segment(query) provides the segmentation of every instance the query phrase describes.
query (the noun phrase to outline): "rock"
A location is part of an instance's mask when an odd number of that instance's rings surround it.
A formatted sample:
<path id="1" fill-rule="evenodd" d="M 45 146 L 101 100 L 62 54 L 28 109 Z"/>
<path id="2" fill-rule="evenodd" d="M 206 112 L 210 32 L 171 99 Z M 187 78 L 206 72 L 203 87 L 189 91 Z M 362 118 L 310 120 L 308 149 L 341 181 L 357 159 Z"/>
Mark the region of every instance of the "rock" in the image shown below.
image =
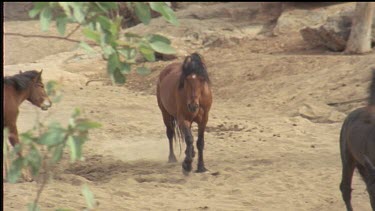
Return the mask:
<path id="1" fill-rule="evenodd" d="M 309 120 L 316 123 L 329 123 L 340 122 L 345 118 L 345 114 L 342 113 L 335 110 L 324 104 L 310 103 L 305 103 L 304 105 L 299 108 L 298 112 L 300 116 Z"/>
<path id="2" fill-rule="evenodd" d="M 324 46 L 333 51 L 342 51 L 346 48 L 346 43 L 349 38 L 354 10 L 350 9 L 351 10 L 344 10 L 333 16 L 328 18 L 326 22 L 317 26 L 310 26 L 303 28 L 300 32 L 304 40 L 314 47 L 319 46 Z M 372 28 L 372 43 L 375 44 L 375 15 L 374 18 Z"/>
<path id="3" fill-rule="evenodd" d="M 313 26 L 324 23 L 326 21 L 327 17 L 326 11 L 324 9 L 316 10 L 307 10 L 296 9 L 288 11 L 284 11 L 278 19 L 276 25 L 274 29 L 274 33 L 277 34 L 283 34 L 291 32 L 297 32 L 303 28 L 309 26 Z"/>

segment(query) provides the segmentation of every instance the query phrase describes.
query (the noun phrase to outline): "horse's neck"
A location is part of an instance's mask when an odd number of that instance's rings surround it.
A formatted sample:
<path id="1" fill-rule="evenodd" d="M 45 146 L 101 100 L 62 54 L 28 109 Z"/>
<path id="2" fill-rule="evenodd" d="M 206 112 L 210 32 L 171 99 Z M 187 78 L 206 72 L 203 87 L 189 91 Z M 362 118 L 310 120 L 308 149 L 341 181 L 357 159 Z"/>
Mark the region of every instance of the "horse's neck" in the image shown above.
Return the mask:
<path id="1" fill-rule="evenodd" d="M 30 94 L 29 88 L 21 91 L 17 91 L 13 86 L 9 85 L 4 85 L 4 95 L 9 95 L 13 96 L 13 98 L 17 104 L 17 106 L 18 106 L 28 98 L 29 98 Z"/>

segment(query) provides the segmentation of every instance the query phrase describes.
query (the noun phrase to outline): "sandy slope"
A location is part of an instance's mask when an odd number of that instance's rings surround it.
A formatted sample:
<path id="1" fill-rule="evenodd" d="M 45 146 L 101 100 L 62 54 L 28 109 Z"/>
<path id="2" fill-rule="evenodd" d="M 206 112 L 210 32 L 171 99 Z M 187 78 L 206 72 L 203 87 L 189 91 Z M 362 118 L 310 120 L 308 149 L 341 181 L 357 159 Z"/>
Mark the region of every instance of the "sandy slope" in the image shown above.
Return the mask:
<path id="1" fill-rule="evenodd" d="M 84 183 L 88 183 L 99 203 L 98 210 L 316 210 L 344 210 L 344 205 L 338 188 L 341 175 L 338 141 L 339 132 L 343 119 L 349 111 L 364 103 L 354 103 L 333 108 L 326 103 L 355 99 L 366 96 L 369 83 L 370 67 L 374 65 L 375 58 L 373 54 L 361 56 L 346 56 L 326 52 L 322 50 L 309 50 L 297 33 L 275 37 L 239 38 L 237 43 L 223 44 L 216 47 L 198 49 L 205 57 L 213 85 L 214 99 L 206 136 L 205 161 L 210 173 L 183 176 L 180 164 L 167 164 L 168 147 L 161 115 L 156 103 L 155 90 L 155 80 L 162 67 L 169 63 L 161 61 L 149 64 L 153 71 L 146 79 L 132 74 L 124 87 L 110 86 L 105 82 L 94 82 L 87 86 L 83 84 L 90 78 L 103 77 L 105 66 L 97 55 L 85 56 L 78 50 L 49 56 L 29 64 L 17 57 L 6 63 L 5 74 L 11 74 L 20 69 L 41 68 L 45 70 L 45 80 L 53 79 L 62 81 L 64 88 L 64 97 L 62 102 L 53 106 L 48 112 L 39 111 L 27 103 L 22 104 L 19 127 L 22 132 L 31 127 L 37 114 L 48 120 L 55 119 L 64 123 L 75 107 L 82 107 L 88 117 L 102 123 L 103 127 L 90 133 L 91 140 L 85 145 L 85 163 L 68 164 L 68 154 L 43 193 L 40 204 L 43 210 L 53 210 L 60 206 L 80 210 L 86 206 L 80 189 Z M 36 182 L 31 183 L 4 184 L 4 210 L 23 210 L 28 202 L 32 202 L 36 192 Z M 353 184 L 353 207 L 357 210 L 370 210 L 368 196 L 363 183 L 355 173 Z M 5 54 L 30 56 L 22 53 L 22 44 L 31 40 L 10 43 Z M 10 29 L 21 22 L 6 22 L 6 29 Z M 66 50 L 66 45 L 55 46 L 58 52 Z M 188 53 L 194 48 L 180 47 Z M 36 45 L 41 40 L 33 39 L 31 44 Z M 183 161 L 183 153 L 177 159 Z M 5 42 L 12 42 L 11 37 Z M 196 159 L 193 164 L 196 169 Z"/>

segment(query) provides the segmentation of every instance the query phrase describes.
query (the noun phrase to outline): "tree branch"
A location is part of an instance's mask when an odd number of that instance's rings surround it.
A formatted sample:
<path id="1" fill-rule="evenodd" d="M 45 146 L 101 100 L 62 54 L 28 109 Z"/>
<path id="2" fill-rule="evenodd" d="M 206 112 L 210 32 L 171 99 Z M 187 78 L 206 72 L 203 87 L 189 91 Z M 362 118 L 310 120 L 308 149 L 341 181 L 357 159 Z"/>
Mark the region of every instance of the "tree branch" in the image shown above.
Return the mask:
<path id="1" fill-rule="evenodd" d="M 80 23 L 78 26 L 77 24 L 77 27 L 68 34 L 65 38 L 68 38 L 81 27 Z"/>
<path id="2" fill-rule="evenodd" d="M 13 33 L 9 32 L 8 33 L 4 33 L 4 35 L 14 36 L 18 36 L 30 38 L 39 38 L 56 39 L 63 40 L 76 43 L 80 43 L 82 41 L 73 39 L 67 37 L 63 37 L 48 35 L 29 35 L 17 33 Z M 99 46 L 98 44 L 90 42 L 89 45 L 94 46 Z"/>

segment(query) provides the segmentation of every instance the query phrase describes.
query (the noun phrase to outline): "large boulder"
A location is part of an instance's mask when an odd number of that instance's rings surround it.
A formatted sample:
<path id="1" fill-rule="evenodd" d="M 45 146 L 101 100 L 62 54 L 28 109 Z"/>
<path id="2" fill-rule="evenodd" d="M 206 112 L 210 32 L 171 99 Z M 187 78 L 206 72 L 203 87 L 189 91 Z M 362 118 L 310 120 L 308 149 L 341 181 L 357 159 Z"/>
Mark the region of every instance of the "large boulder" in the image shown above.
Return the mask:
<path id="1" fill-rule="evenodd" d="M 352 19 L 354 12 L 354 8 L 350 9 L 344 10 L 333 16 L 328 18 L 326 22 L 317 26 L 310 26 L 303 28 L 300 32 L 304 40 L 313 46 L 324 46 L 333 51 L 343 51 L 349 38 L 352 23 Z M 375 15 L 374 18 L 372 28 L 372 44 L 375 44 Z"/>

